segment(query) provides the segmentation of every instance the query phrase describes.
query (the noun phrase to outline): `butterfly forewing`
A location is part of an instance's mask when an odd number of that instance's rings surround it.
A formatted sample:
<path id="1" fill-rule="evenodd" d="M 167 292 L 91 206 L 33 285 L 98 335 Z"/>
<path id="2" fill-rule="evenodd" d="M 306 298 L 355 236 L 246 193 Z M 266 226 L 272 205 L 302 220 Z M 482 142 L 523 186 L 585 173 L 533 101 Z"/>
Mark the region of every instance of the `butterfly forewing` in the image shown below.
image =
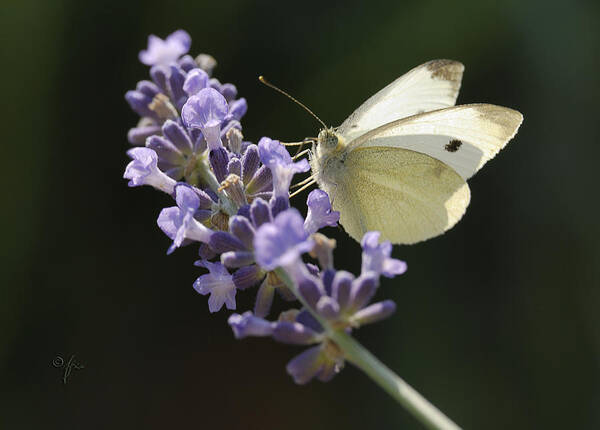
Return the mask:
<path id="1" fill-rule="evenodd" d="M 425 113 L 406 118 L 384 125 L 361 136 L 348 144 L 347 151 L 351 152 L 359 148 L 374 147 L 382 147 L 401 148 L 426 154 L 450 166 L 465 179 L 469 178 L 500 151 L 516 133 L 522 121 L 522 115 L 518 112 L 508 108 L 487 104 L 471 104 L 458 106 Z"/>
<path id="2" fill-rule="evenodd" d="M 417 67 L 400 77 L 367 100 L 338 128 L 338 132 L 350 140 L 359 136 L 373 129 L 396 120 L 423 112 L 454 106 L 460 87 L 464 67 L 461 63 L 451 60 L 433 60 Z"/>

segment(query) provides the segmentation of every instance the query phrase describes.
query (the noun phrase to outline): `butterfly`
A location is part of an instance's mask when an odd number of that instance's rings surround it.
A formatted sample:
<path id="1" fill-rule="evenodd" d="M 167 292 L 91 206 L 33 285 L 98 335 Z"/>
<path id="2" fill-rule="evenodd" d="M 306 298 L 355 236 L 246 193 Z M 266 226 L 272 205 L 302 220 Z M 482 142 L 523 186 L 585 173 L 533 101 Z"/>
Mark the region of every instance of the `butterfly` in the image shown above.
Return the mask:
<path id="1" fill-rule="evenodd" d="M 470 190 L 466 181 L 501 150 L 515 135 L 523 119 L 522 114 L 515 110 L 490 104 L 470 104 L 454 106 L 460 88 L 464 67 L 460 62 L 449 60 L 434 60 L 414 68 L 369 98 L 338 127 L 322 129 L 313 145 L 309 158 L 314 179 L 320 188 L 329 194 L 334 210 L 340 211 L 340 223 L 351 237 L 359 242 L 366 231 L 381 231 L 381 239 L 397 244 L 413 244 L 439 235 L 451 228 L 462 218 L 470 201 Z"/>

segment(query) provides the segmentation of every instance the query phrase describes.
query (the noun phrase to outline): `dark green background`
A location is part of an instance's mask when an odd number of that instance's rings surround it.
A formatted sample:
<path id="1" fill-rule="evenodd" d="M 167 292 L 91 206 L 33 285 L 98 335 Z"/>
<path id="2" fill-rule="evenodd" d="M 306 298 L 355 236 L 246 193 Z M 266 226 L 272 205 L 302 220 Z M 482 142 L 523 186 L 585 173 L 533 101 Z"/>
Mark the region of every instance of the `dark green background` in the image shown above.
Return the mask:
<path id="1" fill-rule="evenodd" d="M 128 189 L 123 178 L 127 129 L 137 121 L 122 96 L 148 73 L 136 60 L 149 32 L 164 36 L 181 27 L 193 36 L 192 53 L 209 52 L 219 60 L 216 77 L 236 84 L 250 106 L 244 122 L 245 137 L 256 142 L 263 135 L 290 141 L 318 132 L 317 123 L 293 104 L 256 82 L 261 73 L 303 100 L 328 123 L 336 126 L 364 99 L 412 67 L 434 58 L 460 59 L 466 67 L 459 103 L 488 102 L 519 109 L 526 118 L 515 140 L 470 181 L 472 200 L 467 216 L 448 234 L 422 244 L 394 249 L 395 256 L 408 261 L 408 274 L 383 284 L 378 297 L 395 299 L 399 308 L 393 319 L 358 331 L 358 339 L 459 424 L 469 429 L 595 429 L 600 427 L 600 321 L 598 195 L 600 64 L 600 4 L 596 1 L 475 1 L 261 2 L 188 0 L 184 2 L 108 0 L 100 2 L 10 0 L 3 2 L 0 25 L 2 37 L 2 277 L 0 291 L 0 427 L 12 429 L 309 429 L 421 428 L 419 424 L 359 371 L 348 367 L 330 383 L 295 386 L 284 370 L 285 362 L 302 350 L 263 339 L 235 341 L 226 322 L 228 311 L 210 316 L 205 299 L 190 286 L 201 270 L 192 266 L 195 256 L 192 247 L 165 256 L 169 241 L 156 227 L 156 216 L 170 199 L 149 188 Z M 328 231 L 338 239 L 337 266 L 357 271 L 360 247 L 338 230 Z M 49 364 L 55 356 L 73 353 L 87 366 L 62 387 L 59 371 Z M 238 294 L 240 310 L 252 306 L 251 291 Z"/>

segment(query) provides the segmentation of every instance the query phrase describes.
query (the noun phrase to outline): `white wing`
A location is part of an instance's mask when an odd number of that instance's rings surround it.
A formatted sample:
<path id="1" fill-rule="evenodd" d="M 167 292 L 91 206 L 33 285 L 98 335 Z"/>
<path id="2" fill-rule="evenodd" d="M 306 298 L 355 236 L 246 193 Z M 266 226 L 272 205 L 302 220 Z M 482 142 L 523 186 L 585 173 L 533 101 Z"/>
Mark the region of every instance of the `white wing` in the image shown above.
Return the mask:
<path id="1" fill-rule="evenodd" d="M 434 60 L 416 67 L 381 90 L 366 101 L 344 121 L 337 131 L 349 140 L 357 137 L 373 129 L 396 120 L 420 113 L 447 107 L 454 105 L 460 88 L 464 65 L 452 60 Z"/>
<path id="2" fill-rule="evenodd" d="M 438 160 L 418 152 L 396 148 L 371 147 L 367 148 L 362 147 L 349 153 L 344 160 L 343 169 L 334 179 L 335 184 L 325 182 L 319 185 L 332 196 L 333 208 L 341 213 L 340 222 L 350 236 L 359 242 L 367 231 L 381 231 L 381 239 L 401 244 L 412 244 L 441 234 L 456 224 L 464 214 L 470 199 L 470 192 L 467 183 L 454 170 Z"/>
<path id="3" fill-rule="evenodd" d="M 363 135 L 348 143 L 347 149 L 348 153 L 359 148 L 380 147 L 402 148 L 428 155 L 444 163 L 452 168 L 465 180 L 477 172 L 485 163 L 496 155 L 515 135 L 523 119 L 522 114 L 512 109 L 488 104 L 472 104 L 452 107 L 416 115 L 386 124 Z"/>

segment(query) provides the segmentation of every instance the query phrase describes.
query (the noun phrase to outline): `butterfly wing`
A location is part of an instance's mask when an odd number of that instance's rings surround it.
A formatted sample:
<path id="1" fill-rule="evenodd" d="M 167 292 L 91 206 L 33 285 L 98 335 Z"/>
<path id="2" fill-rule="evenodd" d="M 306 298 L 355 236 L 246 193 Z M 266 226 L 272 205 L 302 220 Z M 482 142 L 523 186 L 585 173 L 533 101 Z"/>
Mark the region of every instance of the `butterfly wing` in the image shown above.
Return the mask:
<path id="1" fill-rule="evenodd" d="M 517 111 L 508 108 L 487 104 L 472 104 L 452 107 L 416 115 L 386 124 L 363 135 L 349 142 L 346 150 L 350 153 L 358 149 L 373 147 L 401 148 L 428 155 L 442 162 L 453 169 L 465 180 L 477 172 L 485 163 L 496 155 L 514 136 L 523 120 L 523 116 Z"/>
<path id="2" fill-rule="evenodd" d="M 371 130 L 393 121 L 420 113 L 447 107 L 454 105 L 460 88 L 464 66 L 459 62 L 451 60 L 434 60 L 416 67 L 387 86 L 371 97 L 346 119 L 337 131 L 348 139 L 353 139 Z"/>
<path id="3" fill-rule="evenodd" d="M 337 178 L 335 185 L 324 184 L 326 189 L 332 197 L 333 207 L 341 213 L 340 222 L 351 237 L 359 242 L 366 231 L 379 230 L 383 240 L 389 240 L 394 243 L 409 244 L 421 241 L 438 235 L 450 228 L 463 216 L 470 199 L 470 192 L 467 184 L 455 171 L 436 159 L 417 152 L 402 149 L 370 146 L 351 151 L 344 160 L 344 173 Z"/>

